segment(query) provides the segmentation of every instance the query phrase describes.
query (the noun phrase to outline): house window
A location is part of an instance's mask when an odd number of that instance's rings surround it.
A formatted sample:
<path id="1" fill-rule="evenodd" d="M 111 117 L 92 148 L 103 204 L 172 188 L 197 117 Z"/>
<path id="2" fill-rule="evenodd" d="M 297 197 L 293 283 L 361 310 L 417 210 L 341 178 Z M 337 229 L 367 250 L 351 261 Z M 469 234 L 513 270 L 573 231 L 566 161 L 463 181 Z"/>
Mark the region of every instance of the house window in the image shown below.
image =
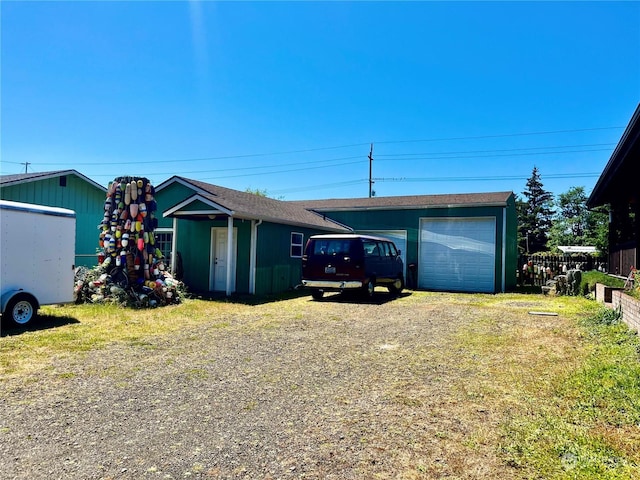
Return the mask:
<path id="1" fill-rule="evenodd" d="M 169 229 L 159 229 L 155 231 L 155 246 L 161 251 L 163 255 L 165 260 L 164 264 L 170 264 L 171 256 L 173 235 L 173 231 Z"/>
<path id="2" fill-rule="evenodd" d="M 291 232 L 291 237 L 290 256 L 293 258 L 301 258 L 303 253 L 303 241 L 304 237 L 302 233 Z"/>
<path id="3" fill-rule="evenodd" d="M 59 186 L 62 187 L 66 187 L 67 183 L 67 177 L 63 175 L 59 177 Z"/>

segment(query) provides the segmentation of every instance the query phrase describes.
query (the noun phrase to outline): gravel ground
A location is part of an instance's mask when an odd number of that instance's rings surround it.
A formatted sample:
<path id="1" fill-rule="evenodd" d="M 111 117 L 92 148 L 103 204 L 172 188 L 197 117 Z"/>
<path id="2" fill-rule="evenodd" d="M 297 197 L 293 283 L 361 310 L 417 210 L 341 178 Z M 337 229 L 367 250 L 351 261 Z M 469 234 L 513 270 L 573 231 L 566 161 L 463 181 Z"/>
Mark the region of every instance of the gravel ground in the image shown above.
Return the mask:
<path id="1" fill-rule="evenodd" d="M 363 304 L 331 297 L 315 303 L 306 297 L 250 307 L 223 318 L 215 315 L 216 304 L 211 302 L 212 322 L 169 336 L 153 336 L 134 342 L 114 344 L 103 349 L 51 359 L 51 364 L 32 376 L 6 379 L 0 387 L 0 479 L 279 478 L 353 479 L 374 478 L 511 478 L 511 471 L 496 458 L 494 448 L 476 444 L 466 451 L 461 445 L 472 441 L 479 428 L 495 427 L 496 415 L 480 400 L 460 405 L 460 389 L 469 373 L 457 359 L 455 334 L 471 315 L 468 305 L 437 301 L 437 296 L 418 301 L 409 294 L 393 301 L 381 292 L 376 303 Z"/>

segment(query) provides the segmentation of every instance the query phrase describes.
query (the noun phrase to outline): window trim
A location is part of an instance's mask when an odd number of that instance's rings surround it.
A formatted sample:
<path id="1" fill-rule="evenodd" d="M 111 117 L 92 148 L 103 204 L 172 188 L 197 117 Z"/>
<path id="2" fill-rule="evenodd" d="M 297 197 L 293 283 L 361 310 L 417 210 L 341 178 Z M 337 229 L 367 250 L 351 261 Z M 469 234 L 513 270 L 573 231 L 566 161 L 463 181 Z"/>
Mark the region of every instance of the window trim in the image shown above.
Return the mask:
<path id="1" fill-rule="evenodd" d="M 290 258 L 302 258 L 304 251 L 304 234 L 299 232 L 291 232 L 290 239 Z M 299 236 L 301 242 L 297 243 L 294 243 L 294 236 Z M 299 255 L 294 255 L 294 248 L 299 249 Z"/>
<path id="2" fill-rule="evenodd" d="M 169 250 L 169 255 L 164 257 L 165 263 L 170 262 L 170 261 L 174 254 L 173 249 L 173 242 L 175 235 L 173 228 L 169 227 L 160 227 L 156 229 L 155 228 L 154 233 L 157 239 L 158 234 L 171 234 L 171 242 L 169 242 L 170 247 Z"/>

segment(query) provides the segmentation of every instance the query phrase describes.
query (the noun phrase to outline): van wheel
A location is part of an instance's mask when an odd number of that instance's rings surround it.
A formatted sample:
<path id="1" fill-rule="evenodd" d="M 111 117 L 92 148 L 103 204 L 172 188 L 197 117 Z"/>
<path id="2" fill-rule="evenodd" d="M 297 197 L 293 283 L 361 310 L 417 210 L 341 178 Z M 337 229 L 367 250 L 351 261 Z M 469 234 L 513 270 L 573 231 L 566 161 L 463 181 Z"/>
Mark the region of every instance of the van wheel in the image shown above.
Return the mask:
<path id="1" fill-rule="evenodd" d="M 9 301 L 5 310 L 5 314 L 8 314 L 13 323 L 18 326 L 23 326 L 28 324 L 35 317 L 37 310 L 37 305 L 34 299 L 27 295 L 17 295 Z"/>
<path id="2" fill-rule="evenodd" d="M 363 288 L 363 293 L 366 299 L 372 299 L 374 295 L 375 289 L 375 279 L 371 278 Z"/>
<path id="3" fill-rule="evenodd" d="M 311 291 L 311 295 L 314 300 L 319 300 L 323 297 L 324 293 L 324 291 L 320 289 L 314 289 Z"/>
<path id="4" fill-rule="evenodd" d="M 400 276 L 391 284 L 388 287 L 389 292 L 394 295 L 399 295 L 402 291 L 404 288 L 404 281 L 402 276 Z"/>

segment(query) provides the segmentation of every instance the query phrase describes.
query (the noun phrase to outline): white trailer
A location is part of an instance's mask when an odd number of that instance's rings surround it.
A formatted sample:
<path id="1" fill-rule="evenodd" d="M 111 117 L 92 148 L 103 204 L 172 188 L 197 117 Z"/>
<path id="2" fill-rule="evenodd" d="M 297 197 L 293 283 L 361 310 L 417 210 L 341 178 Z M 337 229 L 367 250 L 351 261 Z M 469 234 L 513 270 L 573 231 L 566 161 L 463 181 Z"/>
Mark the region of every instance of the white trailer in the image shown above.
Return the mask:
<path id="1" fill-rule="evenodd" d="M 3 322 L 9 321 L 17 325 L 25 325 L 34 319 L 40 306 L 50 304 L 72 303 L 74 296 L 74 275 L 76 215 L 73 210 L 10 201 L 0 200 L 0 304 Z"/>

